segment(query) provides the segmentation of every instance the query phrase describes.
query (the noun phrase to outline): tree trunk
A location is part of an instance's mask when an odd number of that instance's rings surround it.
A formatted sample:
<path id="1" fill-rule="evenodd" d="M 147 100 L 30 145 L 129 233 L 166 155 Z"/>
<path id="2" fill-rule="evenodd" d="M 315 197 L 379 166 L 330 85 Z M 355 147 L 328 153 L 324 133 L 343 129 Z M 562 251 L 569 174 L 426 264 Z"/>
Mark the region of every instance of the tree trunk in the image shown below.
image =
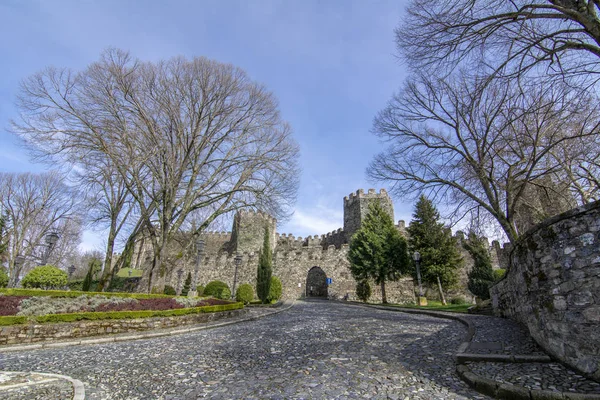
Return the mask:
<path id="1" fill-rule="evenodd" d="M 439 288 L 440 297 L 442 301 L 442 304 L 445 305 L 447 304 L 445 298 L 442 288 L 439 276 L 437 276 L 438 290 Z"/>
<path id="2" fill-rule="evenodd" d="M 382 301 L 383 304 L 387 304 L 387 298 L 385 286 L 385 281 L 382 281 L 381 283 Z"/>
<path id="3" fill-rule="evenodd" d="M 104 263 L 104 268 L 102 276 L 98 284 L 97 291 L 101 292 L 110 286 L 110 284 L 112 277 L 112 272 L 113 268 L 112 261 L 112 257 L 114 249 L 114 245 L 116 237 L 115 231 L 114 224 L 111 224 L 111 226 L 108 237 Z"/>

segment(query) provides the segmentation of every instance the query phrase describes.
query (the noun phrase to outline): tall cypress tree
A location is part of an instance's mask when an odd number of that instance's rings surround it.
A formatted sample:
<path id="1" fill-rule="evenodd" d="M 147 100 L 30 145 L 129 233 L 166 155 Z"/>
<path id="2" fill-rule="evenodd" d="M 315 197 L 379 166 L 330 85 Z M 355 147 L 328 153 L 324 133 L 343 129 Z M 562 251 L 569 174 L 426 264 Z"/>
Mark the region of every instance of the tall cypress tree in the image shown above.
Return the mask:
<path id="1" fill-rule="evenodd" d="M 259 262 L 257 270 L 257 280 L 256 291 L 257 295 L 262 302 L 262 303 L 266 304 L 268 301 L 270 290 L 272 271 L 272 254 L 270 246 L 270 241 L 269 228 L 265 227 L 263 247 L 259 255 Z"/>
<path id="2" fill-rule="evenodd" d="M 416 204 L 412 220 L 407 230 L 409 234 L 409 248 L 411 253 L 417 251 L 421 254 L 420 267 L 423 282 L 430 285 L 437 285 L 439 279 L 443 288 L 447 288 L 457 283 L 458 279 L 458 270 L 462 264 L 462 259 L 455 239 L 452 235 L 451 230 L 441 223 L 439 212 L 430 200 L 422 194 Z"/>
<path id="3" fill-rule="evenodd" d="M 468 289 L 474 294 L 485 301 L 490 298 L 489 289 L 494 283 L 494 277 L 491 260 L 487 246 L 487 241 L 479 237 L 472 231 L 468 233 L 468 239 L 463 243 L 463 247 L 467 250 L 474 260 L 474 264 L 473 268 L 468 274 Z"/>
<path id="4" fill-rule="evenodd" d="M 191 272 L 188 272 L 188 274 L 184 283 L 184 285 L 181 292 L 181 296 L 187 296 L 189 292 L 191 285 L 192 279 Z"/>
<path id="5" fill-rule="evenodd" d="M 377 203 L 371 203 L 369 207 L 369 211 L 359 230 L 352 237 L 348 254 L 348 259 L 350 263 L 350 270 L 354 278 L 359 282 L 372 279 L 381 287 L 383 304 L 388 302 L 385 288 L 386 281 L 395 281 L 403 274 L 408 272 L 410 267 L 406 242 L 394 225 L 391 216 Z"/>

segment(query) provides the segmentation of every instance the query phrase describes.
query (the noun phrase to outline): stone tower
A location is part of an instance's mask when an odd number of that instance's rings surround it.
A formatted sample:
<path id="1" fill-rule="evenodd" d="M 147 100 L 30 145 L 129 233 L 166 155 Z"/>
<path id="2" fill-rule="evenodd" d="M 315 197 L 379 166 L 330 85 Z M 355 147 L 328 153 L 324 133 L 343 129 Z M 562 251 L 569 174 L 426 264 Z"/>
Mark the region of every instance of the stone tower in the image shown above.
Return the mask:
<path id="1" fill-rule="evenodd" d="M 263 212 L 242 210 L 236 213 L 234 219 L 231 240 L 232 247 L 233 252 L 241 253 L 246 252 L 250 253 L 259 251 L 263 245 L 265 227 L 269 227 L 270 237 L 270 244 L 273 251 L 276 245 L 276 219 Z"/>
<path id="2" fill-rule="evenodd" d="M 368 193 L 364 193 L 364 189 L 360 189 L 344 198 L 344 227 L 343 229 L 346 236 L 346 240 L 349 242 L 353 234 L 361 227 L 361 223 L 368 213 L 369 204 L 376 202 L 380 204 L 383 209 L 388 212 L 394 222 L 394 211 L 392 201 L 385 189 L 380 189 L 380 193 L 376 193 L 375 189 L 369 189 Z"/>

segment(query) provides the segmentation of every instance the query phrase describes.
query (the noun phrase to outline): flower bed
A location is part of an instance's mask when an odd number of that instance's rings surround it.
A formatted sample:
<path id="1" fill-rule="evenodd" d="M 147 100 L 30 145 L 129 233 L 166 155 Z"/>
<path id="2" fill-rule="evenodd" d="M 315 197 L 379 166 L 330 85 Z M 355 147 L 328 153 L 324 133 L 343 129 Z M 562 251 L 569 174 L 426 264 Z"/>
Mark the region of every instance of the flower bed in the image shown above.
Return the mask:
<path id="1" fill-rule="evenodd" d="M 116 297 L 108 297 L 97 295 L 91 296 L 83 295 L 74 298 L 68 297 L 16 296 L 0 295 L 0 316 L 38 316 L 56 314 L 91 312 L 136 311 L 160 311 L 228 304 L 232 302 L 217 299 L 181 298 L 154 298 L 140 299 Z"/>

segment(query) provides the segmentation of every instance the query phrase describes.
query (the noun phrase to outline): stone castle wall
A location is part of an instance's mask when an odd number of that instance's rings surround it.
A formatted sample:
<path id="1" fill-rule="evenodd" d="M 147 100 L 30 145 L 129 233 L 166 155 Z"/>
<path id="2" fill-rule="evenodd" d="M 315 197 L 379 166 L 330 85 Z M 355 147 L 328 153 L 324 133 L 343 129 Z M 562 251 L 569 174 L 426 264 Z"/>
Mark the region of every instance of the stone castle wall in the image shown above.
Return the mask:
<path id="1" fill-rule="evenodd" d="M 393 218 L 393 203 L 385 190 L 376 191 L 370 188 L 366 193 L 362 189 L 344 198 L 344 228 L 326 234 L 309 236 L 305 238 L 276 232 L 276 220 L 264 213 L 251 211 L 241 211 L 235 215 L 231 232 L 204 232 L 201 237 L 205 240 L 205 253 L 198 270 L 197 284 L 204 285 L 213 280 L 225 281 L 232 290 L 235 272 L 235 254 L 242 255 L 242 262 L 238 268 L 236 284 L 249 283 L 255 287 L 259 252 L 262 247 L 265 227 L 269 228 L 274 256 L 273 274 L 282 279 L 284 298 L 297 298 L 305 296 L 308 291 L 306 280 L 311 267 L 320 267 L 332 281 L 327 290 L 329 296 L 355 298 L 356 283 L 349 271 L 349 263 L 346 258 L 351 235 L 357 229 L 368 212 L 369 203 L 378 202 Z M 197 261 L 195 253 L 186 244 L 194 238 L 182 236 L 180 241 L 171 245 L 167 262 L 170 268 L 165 277 L 165 283 L 179 290 L 190 272 L 194 277 Z M 414 303 L 413 279 L 407 278 L 397 282 L 390 282 L 385 286 L 389 301 L 399 303 Z M 472 266 L 472 259 L 462 247 L 460 237 L 458 241 L 466 264 L 460 271 L 460 289 L 446 293 L 448 300 L 457 295 L 471 300 L 472 296 L 466 288 L 467 274 Z M 141 241 L 134 257 L 134 267 L 147 270 L 151 261 L 152 250 L 149 242 Z M 427 297 L 433 299 L 439 299 L 438 287 L 425 288 Z M 373 301 L 381 300 L 381 289 L 371 282 Z M 408 237 L 404 221 L 400 220 L 396 226 L 402 235 Z M 138 290 L 147 288 L 146 273 Z M 492 246 L 493 257 L 496 248 Z"/>
<path id="2" fill-rule="evenodd" d="M 492 302 L 496 315 L 512 318 L 524 324 L 537 342 L 554 356 L 596 380 L 600 378 L 600 202 L 595 202 L 556 216 L 535 227 L 520 238 L 510 255 L 510 264 L 506 277 L 491 288 Z"/>

